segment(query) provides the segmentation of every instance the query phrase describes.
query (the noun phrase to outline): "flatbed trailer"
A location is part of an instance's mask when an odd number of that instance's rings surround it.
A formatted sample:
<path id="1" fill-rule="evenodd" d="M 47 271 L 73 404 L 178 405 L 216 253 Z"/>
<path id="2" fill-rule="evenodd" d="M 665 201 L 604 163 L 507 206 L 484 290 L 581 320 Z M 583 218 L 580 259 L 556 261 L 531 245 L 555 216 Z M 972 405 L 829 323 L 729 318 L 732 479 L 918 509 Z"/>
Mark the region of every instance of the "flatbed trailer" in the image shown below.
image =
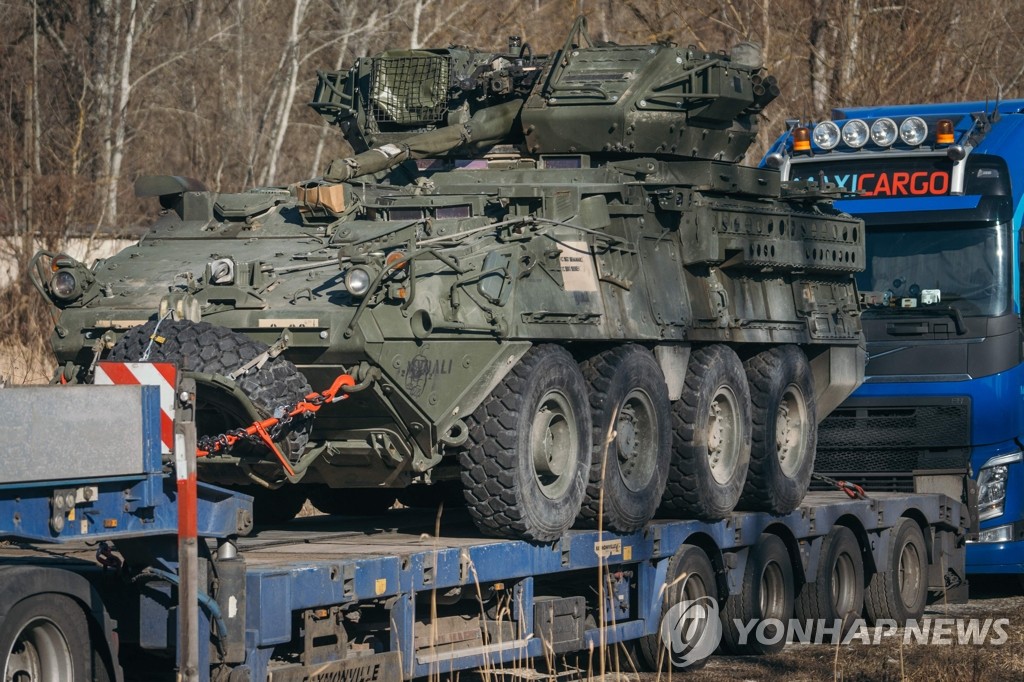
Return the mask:
<path id="1" fill-rule="evenodd" d="M 619 642 L 635 644 L 640 665 L 698 664 L 662 634 L 665 615 L 678 603 L 709 597 L 721 612 L 726 650 L 770 654 L 785 643 L 740 641 L 729 621 L 792 618 L 821 618 L 852 622 L 852 617 L 908 619 L 920 616 L 927 594 L 953 602 L 965 599 L 963 505 L 943 494 L 885 494 L 854 500 L 841 493 L 813 493 L 791 514 L 737 513 L 722 521 L 656 520 L 632 535 L 575 529 L 549 545 L 484 538 L 461 509 L 397 509 L 369 518 L 315 516 L 251 533 L 251 498 L 200 483 L 194 503 L 181 491 L 194 438 L 187 386 L 178 407 L 174 459 L 160 455 L 160 406 L 155 387 L 8 388 L 0 392 L 0 436 L 7 445 L 6 466 L 13 472 L 0 488 L 0 556 L 0 666 L 14 679 L 154 679 L 160 676 L 205 680 L 385 680 L 443 676 L 460 670 L 549 665 L 557 658 L 586 652 L 596 673 L 598 657 Z M 198 537 L 192 560 L 184 527 L 192 524 Z M 54 426 L 54 414 L 69 414 L 67 429 Z M 32 406 L 12 418 L 12 405 Z"/>

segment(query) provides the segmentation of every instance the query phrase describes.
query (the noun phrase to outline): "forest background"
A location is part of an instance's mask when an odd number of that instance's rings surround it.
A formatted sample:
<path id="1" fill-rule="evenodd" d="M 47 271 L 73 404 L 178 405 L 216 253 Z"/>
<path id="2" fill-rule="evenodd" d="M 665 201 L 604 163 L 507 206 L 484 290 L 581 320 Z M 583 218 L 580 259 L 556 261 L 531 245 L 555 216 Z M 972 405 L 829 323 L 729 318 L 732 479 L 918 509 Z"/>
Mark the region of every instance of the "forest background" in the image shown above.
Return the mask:
<path id="1" fill-rule="evenodd" d="M 520 35 L 539 54 L 559 49 L 576 14 L 587 14 L 592 38 L 625 44 L 669 41 L 714 52 L 745 40 L 761 44 L 767 70 L 778 78 L 783 93 L 764 113 L 759 141 L 747 157 L 754 164 L 788 119 L 821 120 L 839 105 L 1008 99 L 1021 96 L 1024 77 L 1024 3 L 999 0 L 557 0 L 397 0 L 0 0 L 0 377 L 17 382 L 46 380 L 51 319 L 43 302 L 26 277 L 28 259 L 38 247 L 60 250 L 73 240 L 87 259 L 114 238 L 140 234 L 156 205 L 133 197 L 133 181 L 143 174 L 174 174 L 198 178 L 214 191 L 238 191 L 253 185 L 285 184 L 321 174 L 328 161 L 346 150 L 340 135 L 307 107 L 319 70 L 347 68 L 356 57 L 389 48 L 441 47 L 454 44 L 502 50 L 509 35 Z"/>

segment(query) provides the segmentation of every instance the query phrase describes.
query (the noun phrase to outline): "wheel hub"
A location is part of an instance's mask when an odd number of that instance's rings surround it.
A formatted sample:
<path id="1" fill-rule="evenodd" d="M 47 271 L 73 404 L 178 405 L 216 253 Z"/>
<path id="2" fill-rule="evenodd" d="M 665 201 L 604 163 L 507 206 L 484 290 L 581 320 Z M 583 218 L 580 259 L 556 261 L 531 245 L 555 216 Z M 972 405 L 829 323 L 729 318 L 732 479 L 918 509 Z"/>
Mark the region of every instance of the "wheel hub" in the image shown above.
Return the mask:
<path id="1" fill-rule="evenodd" d="M 531 443 L 535 476 L 543 493 L 552 500 L 562 495 L 571 483 L 572 462 L 576 460 L 576 450 L 580 446 L 576 434 L 575 419 L 566 397 L 559 392 L 551 391 L 543 397 L 533 419 L 531 429 Z"/>
<path id="2" fill-rule="evenodd" d="M 653 401 L 648 394 L 638 388 L 629 394 L 620 407 L 615 423 L 616 428 L 615 443 L 618 454 L 619 473 L 628 489 L 635 491 L 642 490 L 649 482 L 655 471 L 659 445 L 657 436 L 658 424 Z"/>
<path id="3" fill-rule="evenodd" d="M 901 598 L 905 606 L 909 608 L 914 606 L 917 598 L 921 576 L 921 560 L 914 545 L 906 543 L 900 554 L 898 566 L 898 582 Z"/>
<path id="4" fill-rule="evenodd" d="M 707 449 L 712 476 L 720 483 L 728 483 L 732 476 L 739 457 L 740 445 L 738 435 L 740 431 L 739 416 L 736 397 L 729 387 L 721 386 L 712 398 L 709 408 L 707 431 Z"/>
<path id="5" fill-rule="evenodd" d="M 27 624 L 15 639 L 11 649 L 6 658 L 4 682 L 73 682 L 75 672 L 70 649 L 62 633 L 55 623 L 45 618 L 39 618 Z"/>
<path id="6" fill-rule="evenodd" d="M 780 467 L 786 477 L 791 477 L 797 473 L 809 453 L 805 443 L 805 432 L 809 427 L 807 410 L 803 394 L 797 386 L 792 384 L 786 387 L 779 402 L 776 414 L 776 446 Z"/>

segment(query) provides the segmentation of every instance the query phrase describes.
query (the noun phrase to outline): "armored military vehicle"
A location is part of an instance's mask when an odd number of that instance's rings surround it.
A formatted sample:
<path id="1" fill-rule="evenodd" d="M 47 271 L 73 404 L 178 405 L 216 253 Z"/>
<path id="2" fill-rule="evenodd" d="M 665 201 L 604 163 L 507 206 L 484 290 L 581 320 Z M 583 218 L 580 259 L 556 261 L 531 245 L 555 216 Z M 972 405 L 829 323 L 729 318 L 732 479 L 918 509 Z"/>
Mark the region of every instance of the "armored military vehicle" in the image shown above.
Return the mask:
<path id="1" fill-rule="evenodd" d="M 811 474 L 817 423 L 861 381 L 864 361 L 853 273 L 863 267 L 863 225 L 833 208 L 823 187 L 781 188 L 777 173 L 738 164 L 756 134 L 759 113 L 779 92 L 752 45 L 741 45 L 728 54 L 666 44 L 632 46 L 594 43 L 580 18 L 559 51 L 544 57 L 514 37 L 501 53 L 461 48 L 390 51 L 360 60 L 348 71 L 320 73 L 312 107 L 340 130 L 354 153 L 331 163 L 323 179 L 238 193 L 213 193 L 188 177 L 140 177 L 136 193 L 160 198 L 161 216 L 138 244 L 90 267 L 58 254 L 39 254 L 37 286 L 56 308 L 55 346 L 61 382 L 89 381 L 96 360 L 171 360 L 197 379 L 202 429 L 209 438 L 283 410 L 346 371 L 358 382 L 344 402 L 324 406 L 314 420 L 293 418 L 270 433 L 278 451 L 244 440 L 200 460 L 200 476 L 209 482 L 250 487 L 264 516 L 289 517 L 307 497 L 326 512 L 356 512 L 388 507 L 403 490 L 413 501 L 457 487 L 478 527 L 490 534 L 550 542 L 575 523 L 626 532 L 638 529 L 656 513 L 719 519 L 738 506 L 786 513 L 801 502 Z"/>

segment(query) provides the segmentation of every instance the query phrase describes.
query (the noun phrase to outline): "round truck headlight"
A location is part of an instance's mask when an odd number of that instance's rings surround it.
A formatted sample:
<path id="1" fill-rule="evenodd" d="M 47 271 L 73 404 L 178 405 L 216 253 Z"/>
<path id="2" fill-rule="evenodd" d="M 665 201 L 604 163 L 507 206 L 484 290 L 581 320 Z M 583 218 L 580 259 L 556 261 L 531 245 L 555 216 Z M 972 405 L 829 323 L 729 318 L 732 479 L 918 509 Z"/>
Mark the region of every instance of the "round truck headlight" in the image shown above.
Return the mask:
<path id="1" fill-rule="evenodd" d="M 72 270 L 65 269 L 59 269 L 51 278 L 49 284 L 49 289 L 53 296 L 64 301 L 70 300 L 81 294 L 78 279 Z"/>
<path id="2" fill-rule="evenodd" d="M 823 121 L 815 126 L 813 130 L 812 135 L 815 144 L 822 150 L 830 150 L 834 148 L 838 145 L 840 138 L 840 131 L 838 125 L 831 121 Z"/>
<path id="3" fill-rule="evenodd" d="M 926 122 L 920 117 L 913 116 L 906 119 L 900 124 L 899 131 L 899 135 L 901 140 L 908 145 L 913 146 L 917 146 L 923 143 L 928 133 L 928 127 Z"/>
<path id="4" fill-rule="evenodd" d="M 863 120 L 857 119 L 852 119 L 844 124 L 841 133 L 843 141 L 845 144 L 853 148 L 859 148 L 864 146 L 868 140 L 869 136 L 869 127 Z"/>
<path id="5" fill-rule="evenodd" d="M 373 280 L 371 274 L 366 268 L 356 266 L 349 269 L 345 276 L 344 281 L 346 289 L 351 295 L 359 297 L 366 295 Z"/>
<path id="6" fill-rule="evenodd" d="M 898 130 L 896 123 L 890 118 L 880 118 L 873 122 L 870 129 L 871 140 L 877 145 L 881 147 L 889 147 L 897 140 Z"/>

